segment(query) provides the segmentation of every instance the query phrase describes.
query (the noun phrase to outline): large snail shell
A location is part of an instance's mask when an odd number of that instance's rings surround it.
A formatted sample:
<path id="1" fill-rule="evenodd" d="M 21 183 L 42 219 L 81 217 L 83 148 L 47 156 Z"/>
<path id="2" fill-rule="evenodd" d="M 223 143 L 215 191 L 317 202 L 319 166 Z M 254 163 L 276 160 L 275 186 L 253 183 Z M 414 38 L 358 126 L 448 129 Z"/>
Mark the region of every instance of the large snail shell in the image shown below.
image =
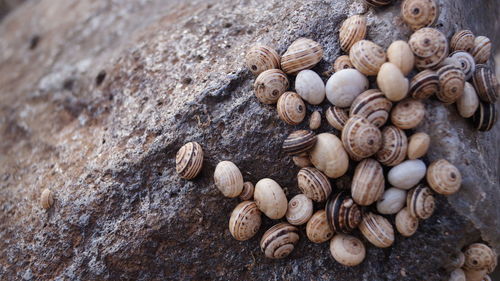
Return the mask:
<path id="1" fill-rule="evenodd" d="M 363 219 L 359 225 L 359 229 L 365 238 L 371 243 L 377 247 L 381 248 L 385 248 L 389 247 L 393 244 L 394 240 L 394 230 L 391 224 L 387 219 L 382 216 L 372 213 L 368 212 L 363 215 Z"/>
<path id="2" fill-rule="evenodd" d="M 328 241 L 333 236 L 334 232 L 329 226 L 327 221 L 326 210 L 319 210 L 313 215 L 307 223 L 306 230 L 307 237 L 314 243 L 322 243 Z"/>
<path id="3" fill-rule="evenodd" d="M 340 139 L 335 135 L 328 133 L 323 133 L 318 135 L 316 144 L 310 153 L 310 157 L 311 161 L 316 168 L 331 178 L 336 178 L 340 177 L 346 173 L 349 165 L 349 158 Z"/>
<path id="4" fill-rule="evenodd" d="M 413 189 L 408 192 L 407 199 L 407 204 L 408 210 L 412 216 L 422 219 L 426 219 L 430 217 L 433 213 L 435 208 L 435 200 L 433 194 L 429 188 L 422 185 L 419 185 Z"/>
<path id="5" fill-rule="evenodd" d="M 224 196 L 231 198 L 238 197 L 241 193 L 243 189 L 243 177 L 240 171 L 236 165 L 232 162 L 228 161 L 223 161 L 218 163 L 214 172 L 214 178 L 215 184 L 219 190 L 223 193 Z"/>
<path id="6" fill-rule="evenodd" d="M 408 147 L 408 143 L 406 135 L 404 131 L 394 126 L 386 126 L 382 131 L 382 141 L 383 141 L 381 149 L 376 153 L 376 159 L 384 165 L 389 166 L 394 166 L 400 163 L 405 159 L 407 152 Z"/>
<path id="7" fill-rule="evenodd" d="M 409 43 L 410 47 L 415 55 L 415 64 L 418 69 L 422 69 L 431 68 L 437 66 L 447 57 L 448 53 L 448 43 L 446 37 L 443 33 L 436 29 L 432 28 L 422 28 L 413 33 L 410 38 Z"/>
<path id="8" fill-rule="evenodd" d="M 243 187 L 243 189 L 240 195 L 239 196 L 240 199 L 244 201 L 249 200 L 250 200 L 253 198 L 254 190 L 254 185 L 250 182 L 244 182 Z"/>
<path id="9" fill-rule="evenodd" d="M 267 178 L 263 179 L 256 183 L 254 194 L 254 199 L 259 209 L 267 216 L 272 219 L 279 219 L 285 216 L 287 210 L 288 204 L 286 196 L 283 190 L 278 183 L 271 179 Z"/>
<path id="10" fill-rule="evenodd" d="M 423 70 L 412 78 L 410 85 L 410 89 L 409 92 L 412 97 L 416 99 L 426 99 L 439 91 L 439 77 L 435 71 L 429 70 Z"/>
<path id="11" fill-rule="evenodd" d="M 261 249 L 264 253 L 267 258 L 275 259 L 279 259 L 287 257 L 294 249 L 299 240 L 298 228 L 287 223 L 278 223 L 265 232 L 260 242 Z"/>
<path id="12" fill-rule="evenodd" d="M 345 20 L 342 24 L 340 28 L 340 32 L 339 36 L 340 46 L 343 51 L 348 52 L 355 43 L 365 38 L 366 33 L 367 29 L 366 22 L 367 24 L 366 17 L 362 15 L 354 15 Z"/>
<path id="13" fill-rule="evenodd" d="M 341 55 L 343 56 L 339 56 L 335 61 L 333 65 L 334 72 L 337 72 L 344 69 L 350 69 L 355 67 L 352 64 L 348 55 Z"/>
<path id="14" fill-rule="evenodd" d="M 472 120 L 475 127 L 480 131 L 488 131 L 492 129 L 495 124 L 497 120 L 497 112 L 495 106 L 495 104 L 480 102 L 479 106 L 474 115 Z"/>
<path id="15" fill-rule="evenodd" d="M 319 111 L 315 111 L 311 114 L 309 122 L 309 127 L 311 130 L 315 130 L 319 128 L 321 125 L 321 115 Z"/>
<path id="16" fill-rule="evenodd" d="M 324 100 L 325 96 L 325 85 L 323 81 L 319 75 L 315 72 L 311 70 L 302 70 L 297 74 L 295 82 L 295 88 L 298 94 L 306 101 L 310 104 L 314 105 L 318 105 Z"/>
<path id="17" fill-rule="evenodd" d="M 229 223 L 229 228 L 230 232 L 234 238 L 240 241 L 244 241 L 249 239 L 253 237 L 258 231 L 260 227 L 261 223 L 261 213 L 254 201 L 243 201 L 234 209 L 231 215 Z"/>
<path id="18" fill-rule="evenodd" d="M 355 69 L 345 69 L 337 72 L 332 75 L 327 82 L 326 87 L 326 95 L 328 100 L 334 105 L 340 107 L 349 107 L 352 103 L 355 98 L 368 88 L 369 83 L 368 80 L 362 73 Z"/>
<path id="19" fill-rule="evenodd" d="M 331 185 L 328 178 L 319 170 L 311 167 L 301 168 L 297 176 L 298 184 L 299 189 L 309 198 L 317 202 L 322 202 L 326 200 L 329 196 L 332 190 Z"/>
<path id="20" fill-rule="evenodd" d="M 457 100 L 462 96 L 464 90 L 465 80 L 465 76 L 463 72 L 458 68 L 452 65 L 446 65 L 439 69 L 438 72 L 440 84 L 440 91 L 436 95 L 439 100 L 446 104 L 450 104 L 455 102 Z"/>
<path id="21" fill-rule="evenodd" d="M 360 116 L 353 116 L 348 119 L 342 133 L 342 142 L 346 151 L 351 157 L 354 160 L 360 160 L 364 158 L 367 158 L 375 154 L 380 148 L 382 144 L 382 136 L 380 131 L 378 128 L 365 118 Z"/>
<path id="22" fill-rule="evenodd" d="M 461 185 L 462 179 L 460 172 L 456 167 L 446 160 L 442 159 L 434 162 L 428 167 L 427 172 L 427 181 L 430 187 L 436 192 L 440 194 L 446 195 L 450 195 L 456 193 L 459 189 Z"/>
<path id="23" fill-rule="evenodd" d="M 40 199 L 40 204 L 44 209 L 48 209 L 53 205 L 54 201 L 53 194 L 51 190 L 47 188 L 45 188 L 42 192 Z"/>
<path id="24" fill-rule="evenodd" d="M 378 201 L 377 204 L 377 210 L 380 214 L 384 214 L 388 215 L 397 213 L 405 206 L 406 202 L 406 191 L 393 187 L 386 190 Z"/>
<path id="25" fill-rule="evenodd" d="M 295 74 L 304 69 L 309 69 L 313 67 L 322 59 L 323 55 L 323 50 L 322 46 L 318 43 L 310 39 L 304 38 L 299 38 L 291 44 L 287 50 L 283 55 L 281 59 L 281 67 L 285 73 L 290 74 Z"/>
<path id="26" fill-rule="evenodd" d="M 278 69 L 272 69 L 262 72 L 256 79 L 254 84 L 254 88 L 255 94 L 259 101 L 265 104 L 272 104 L 276 103 L 281 95 L 287 90 L 289 86 L 289 82 L 287 77 L 285 73 Z"/>
<path id="27" fill-rule="evenodd" d="M 420 180 L 424 178 L 426 174 L 426 166 L 424 162 L 420 160 L 407 160 L 393 167 L 388 173 L 387 178 L 390 184 L 398 188 L 407 190 L 418 184 Z"/>
<path id="28" fill-rule="evenodd" d="M 473 74 L 475 71 L 475 62 L 473 57 L 468 52 L 462 51 L 456 51 L 451 54 L 450 57 L 455 59 L 458 61 L 460 69 L 461 69 L 465 76 L 465 80 L 467 81 L 471 79 Z"/>
<path id="29" fill-rule="evenodd" d="M 353 236 L 344 234 L 336 234 L 332 239 L 330 243 L 330 251 L 333 258 L 338 262 L 343 265 L 348 266 L 355 266 L 360 264 L 364 259 L 366 255 L 366 250 L 364 245 L 361 240 Z"/>
<path id="30" fill-rule="evenodd" d="M 298 155 L 302 153 L 306 152 L 313 148 L 317 141 L 317 136 L 312 131 L 304 130 L 299 130 L 291 133 L 285 140 L 282 147 L 284 151 L 290 155 Z"/>
<path id="31" fill-rule="evenodd" d="M 419 132 L 412 135 L 410 138 L 408 146 L 408 159 L 413 160 L 424 156 L 427 152 L 429 148 L 430 144 L 430 136 L 427 134 L 423 132 Z"/>
<path id="32" fill-rule="evenodd" d="M 377 7 L 385 6 L 390 4 L 394 1 L 392 0 L 364 0 L 365 2 L 366 3 L 372 6 Z"/>
<path id="33" fill-rule="evenodd" d="M 463 270 L 459 268 L 457 268 L 450 273 L 450 279 L 449 277 L 448 281 L 467 281 L 466 276 Z"/>
<path id="34" fill-rule="evenodd" d="M 414 55 L 408 43 L 402 40 L 398 40 L 393 42 L 388 48 L 387 53 L 388 61 L 394 64 L 400 69 L 404 76 L 407 76 L 411 72 L 414 67 L 415 60 Z"/>
<path id="35" fill-rule="evenodd" d="M 245 57 L 247 67 L 250 69 L 253 74 L 257 75 L 266 70 L 279 68 L 280 64 L 280 57 L 276 51 L 272 48 L 264 45 L 255 45 L 250 48 Z"/>
<path id="36" fill-rule="evenodd" d="M 362 73 L 368 76 L 375 76 L 379 72 L 380 68 L 386 61 L 386 55 L 383 48 L 376 44 L 370 41 L 366 40 L 361 40 L 353 45 L 350 51 L 350 59 L 354 67 Z"/>
<path id="37" fill-rule="evenodd" d="M 338 233 L 350 233 L 357 227 L 361 220 L 361 211 L 359 207 L 352 198 L 348 196 L 345 192 L 340 192 L 336 194 L 333 194 L 327 202 L 325 207 L 327 218 L 328 223 L 331 229 Z"/>
<path id="38" fill-rule="evenodd" d="M 351 106 L 349 114 L 351 116 L 358 115 L 366 118 L 373 124 L 378 127 L 380 127 L 385 124 L 389 116 L 389 113 L 392 107 L 392 102 L 387 99 L 384 94 L 380 91 L 375 89 L 370 89 L 372 90 L 365 91 L 354 100 Z"/>
<path id="39" fill-rule="evenodd" d="M 201 170 L 203 162 L 203 157 L 204 155 L 202 147 L 196 142 L 188 142 L 180 148 L 176 155 L 176 171 L 182 179 L 191 179 L 197 176 Z"/>
<path id="40" fill-rule="evenodd" d="M 464 51 L 469 52 L 473 49 L 474 45 L 474 41 L 475 37 L 473 33 L 469 30 L 463 30 L 456 32 L 453 36 L 450 42 L 450 45 L 451 51 Z"/>
<path id="41" fill-rule="evenodd" d="M 473 115 L 476 111 L 479 105 L 479 99 L 477 94 L 473 86 L 469 82 L 465 82 L 464 91 L 463 95 L 458 99 L 456 103 L 457 105 L 457 109 L 459 113 L 462 117 L 467 118 L 472 117 Z"/>
<path id="42" fill-rule="evenodd" d="M 465 258 L 464 269 L 469 270 L 477 270 L 486 269 L 489 273 L 493 272 L 496 267 L 497 263 L 497 255 L 493 249 L 486 245 L 482 243 L 475 243 L 468 246 L 464 251 Z"/>
<path id="43" fill-rule="evenodd" d="M 288 124 L 293 125 L 297 125 L 301 123 L 304 119 L 306 115 L 306 107 L 303 101 L 300 96 L 296 93 L 292 92 L 285 92 L 278 100 L 277 105 L 277 109 L 279 118 Z"/>
<path id="44" fill-rule="evenodd" d="M 351 190 L 351 194 L 354 201 L 358 204 L 363 206 L 367 206 L 378 200 L 382 195 L 384 191 L 385 181 L 382 167 L 376 160 L 370 159 L 365 159 L 358 164 L 355 171 L 352 181 Z"/>
<path id="45" fill-rule="evenodd" d="M 436 20 L 439 14 L 438 7 L 435 0 L 405 0 L 402 5 L 402 16 L 404 21 L 414 30 L 420 29 L 420 28 L 432 25 Z"/>
<path id="46" fill-rule="evenodd" d="M 477 65 L 475 71 L 473 75 L 473 81 L 476 92 L 481 100 L 485 102 L 491 103 L 495 103 L 498 97 L 498 92 L 499 84 L 495 75 L 487 65 Z"/>
<path id="47" fill-rule="evenodd" d="M 395 220 L 396 228 L 400 234 L 406 237 L 410 237 L 411 236 L 415 233 L 418 228 L 419 222 L 418 218 L 415 217 L 411 215 L 408 209 L 408 207 L 405 207 L 398 212 Z"/>
<path id="48" fill-rule="evenodd" d="M 347 108 L 341 108 L 336 106 L 332 106 L 326 111 L 325 116 L 326 118 L 328 123 L 334 128 L 340 131 L 343 130 L 344 127 L 349 117 L 349 109 Z"/>
<path id="49" fill-rule="evenodd" d="M 425 105 L 420 100 L 416 100 L 411 98 L 407 98 L 396 105 L 393 109 L 391 113 L 391 120 L 394 125 L 402 129 L 409 129 L 417 127 L 425 117 Z"/>
<path id="50" fill-rule="evenodd" d="M 313 213 L 313 201 L 303 194 L 298 194 L 291 199 L 288 204 L 288 208 L 286 214 L 286 218 L 289 223 L 293 225 L 300 225 L 305 224 L 309 220 Z"/>
<path id="51" fill-rule="evenodd" d="M 491 54 L 491 42 L 489 38 L 484 36 L 479 36 L 475 38 L 474 42 L 474 46 L 471 52 L 477 64 L 483 64 L 487 63 Z"/>
<path id="52" fill-rule="evenodd" d="M 377 84 L 382 91 L 389 100 L 394 101 L 399 101 L 406 97 L 409 89 L 409 82 L 408 80 L 397 66 L 391 63 L 384 63 L 381 68 L 377 76 Z"/>

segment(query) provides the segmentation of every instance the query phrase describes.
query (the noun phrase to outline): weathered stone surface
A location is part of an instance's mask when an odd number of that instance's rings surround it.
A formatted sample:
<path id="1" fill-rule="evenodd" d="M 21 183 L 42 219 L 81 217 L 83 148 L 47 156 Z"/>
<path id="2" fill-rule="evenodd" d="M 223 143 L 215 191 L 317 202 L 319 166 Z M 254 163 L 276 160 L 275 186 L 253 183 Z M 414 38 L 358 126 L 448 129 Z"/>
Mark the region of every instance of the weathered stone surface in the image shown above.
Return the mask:
<path id="1" fill-rule="evenodd" d="M 366 261 L 356 268 L 345 268 L 332 260 L 327 244 L 316 245 L 308 242 L 302 226 L 299 246 L 288 259 L 277 261 L 265 259 L 257 244 L 265 230 L 275 223 L 266 218 L 257 236 L 246 243 L 232 239 L 227 227 L 229 216 L 239 200 L 224 198 L 214 186 L 212 176 L 216 164 L 222 160 L 232 160 L 241 168 L 245 179 L 255 183 L 263 177 L 271 177 L 285 187 L 289 198 L 298 193 L 295 176 L 298 170 L 280 149 L 283 138 L 294 129 L 279 120 L 274 106 L 260 105 L 252 92 L 253 75 L 244 67 L 243 54 L 248 46 L 257 41 L 274 45 L 281 54 L 296 37 L 305 36 L 319 41 L 325 48 L 324 60 L 314 69 L 322 74 L 339 54 L 338 29 L 342 20 L 354 13 L 367 11 L 369 26 L 368 38 L 387 48 L 392 40 L 409 38 L 410 30 L 402 25 L 399 12 L 400 1 L 390 7 L 377 10 L 368 9 L 358 0 L 332 1 L 159 1 L 38 0 L 26 3 L 3 19 L 0 26 L 0 274 L 5 280 L 196 279 L 384 280 L 445 280 L 445 261 L 463 246 L 482 238 L 500 252 L 499 162 L 500 124 L 488 133 L 477 133 L 469 123 L 459 117 L 454 106 L 444 106 L 433 100 L 427 102 L 428 116 L 418 130 L 427 131 L 433 140 L 427 162 L 443 157 L 458 165 L 465 182 L 458 193 L 446 198 L 438 195 L 438 210 L 429 220 L 423 221 L 416 235 L 407 239 L 397 236 L 394 247 L 381 250 L 368 245 Z M 496 47 L 500 41 L 499 0 L 440 1 L 441 15 L 437 25 L 449 38 L 457 28 L 469 28 L 475 33 L 489 36 Z M 206 160 L 201 175 L 193 181 L 181 180 L 175 173 L 175 153 L 183 143 L 194 140 L 203 145 Z M 43 188 L 51 188 L 55 196 L 54 206 L 46 213 L 37 202 Z M 349 181 L 349 176 L 335 182 L 338 188 Z M 327 103 L 310 109 L 326 110 Z M 331 130 L 324 121 L 323 131 Z"/>

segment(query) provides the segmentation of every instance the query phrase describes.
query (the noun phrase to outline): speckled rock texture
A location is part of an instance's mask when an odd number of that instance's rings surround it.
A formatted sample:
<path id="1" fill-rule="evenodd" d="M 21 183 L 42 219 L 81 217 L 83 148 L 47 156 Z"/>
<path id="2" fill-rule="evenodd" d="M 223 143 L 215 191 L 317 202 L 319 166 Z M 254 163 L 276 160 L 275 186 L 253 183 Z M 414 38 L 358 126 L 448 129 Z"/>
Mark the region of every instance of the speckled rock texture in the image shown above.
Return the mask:
<path id="1" fill-rule="evenodd" d="M 0 21 L 0 279 L 5 280 L 433 280 L 448 280 L 447 263 L 464 245 L 484 239 L 500 253 L 500 209 L 499 205 L 500 123 L 487 133 L 480 133 L 458 115 L 454 106 L 444 106 L 435 100 L 426 101 L 428 115 L 417 131 L 426 131 L 433 138 L 427 162 L 443 157 L 460 167 L 464 180 L 461 190 L 451 197 L 438 196 L 437 211 L 430 219 L 422 222 L 416 235 L 411 238 L 397 237 L 394 246 L 384 250 L 367 245 L 367 258 L 361 265 L 349 269 L 331 259 L 327 243 L 317 245 L 307 241 L 304 227 L 300 227 L 301 241 L 290 257 L 283 260 L 266 260 L 259 248 L 259 240 L 265 230 L 276 223 L 266 218 L 257 236 L 245 243 L 233 240 L 227 228 L 230 213 L 239 200 L 224 198 L 213 184 L 212 173 L 220 160 L 231 160 L 239 166 L 245 179 L 255 183 L 263 177 L 272 177 L 284 187 L 289 198 L 299 192 L 295 178 L 298 170 L 280 148 L 284 137 L 296 128 L 306 128 L 307 122 L 294 128 L 279 120 L 274 106 L 259 104 L 252 91 L 253 76 L 244 66 L 243 57 L 247 47 L 256 42 L 274 45 L 281 54 L 292 41 L 302 36 L 318 40 L 325 48 L 324 60 L 313 70 L 323 74 L 341 53 L 338 43 L 339 24 L 350 14 L 367 13 L 369 21 L 368 38 L 385 47 L 397 39 L 407 39 L 411 33 L 399 16 L 401 1 L 382 9 L 367 8 L 360 0 L 235 1 L 87 0 L 34 0 L 25 3 Z M 450 38 L 457 29 L 470 28 L 474 33 L 491 37 L 496 51 L 500 45 L 500 0 L 452 1 L 438 0 L 441 12 L 436 26 Z M 198 141 L 206 151 L 202 174 L 193 181 L 182 180 L 175 173 L 175 153 L 187 141 Z M 56 197 L 53 207 L 46 212 L 40 207 L 39 198 L 43 188 L 50 188 Z M 350 180 L 348 176 L 332 182 L 337 188 L 345 188 Z M 326 103 L 307 110 L 327 110 Z M 323 122 L 322 131 L 336 132 Z"/>

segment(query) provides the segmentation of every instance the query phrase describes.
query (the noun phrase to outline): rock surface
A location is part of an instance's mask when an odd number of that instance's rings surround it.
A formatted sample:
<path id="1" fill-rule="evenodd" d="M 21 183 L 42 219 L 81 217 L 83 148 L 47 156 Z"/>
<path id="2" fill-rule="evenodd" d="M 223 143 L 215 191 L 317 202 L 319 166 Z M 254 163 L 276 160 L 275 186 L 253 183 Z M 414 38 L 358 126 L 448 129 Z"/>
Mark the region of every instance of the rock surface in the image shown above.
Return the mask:
<path id="1" fill-rule="evenodd" d="M 3 19 L 0 29 L 0 275 L 2 280 L 97 280 L 108 279 L 159 280 L 244 279 L 267 280 L 447 280 L 446 262 L 463 247 L 482 238 L 500 252 L 500 178 L 500 124 L 488 133 L 477 133 L 468 122 L 460 118 L 454 106 L 444 106 L 434 100 L 427 101 L 427 120 L 417 129 L 431 134 L 432 142 L 427 162 L 443 157 L 460 167 L 464 180 L 461 190 L 451 197 L 438 196 L 438 209 L 430 219 L 422 222 L 416 235 L 408 240 L 398 236 L 390 249 L 367 248 L 367 259 L 356 268 L 345 268 L 332 260 L 327 243 L 318 245 L 308 242 L 302 226 L 300 244 L 288 259 L 276 261 L 265 259 L 258 246 L 260 236 L 274 223 L 266 218 L 257 236 L 245 243 L 232 239 L 227 227 L 229 216 L 239 200 L 223 198 L 213 184 L 212 173 L 218 161 L 231 160 L 239 166 L 246 180 L 255 182 L 264 177 L 271 177 L 285 187 L 289 198 L 298 193 L 295 176 L 298 170 L 280 149 L 283 138 L 294 129 L 279 120 L 274 107 L 259 104 L 252 91 L 253 75 L 244 67 L 243 58 L 246 48 L 257 41 L 274 45 L 281 54 L 296 37 L 305 36 L 317 40 L 325 47 L 324 59 L 314 70 L 323 73 L 340 53 L 338 42 L 338 26 L 348 15 L 367 11 L 369 25 L 368 38 L 387 48 L 392 40 L 409 38 L 410 32 L 399 17 L 400 0 L 390 7 L 376 10 L 366 8 L 360 0 L 316 1 L 159 1 L 38 0 L 26 3 Z M 459 28 L 469 28 L 477 34 L 489 36 L 496 47 L 500 46 L 500 0 L 439 1 L 441 14 L 436 26 L 449 37 Z M 201 175 L 193 181 L 181 180 L 175 173 L 175 152 L 186 141 L 198 141 L 204 147 L 206 158 Z M 38 201 L 43 188 L 51 188 L 55 195 L 54 207 L 44 212 Z M 323 111 L 329 106 L 325 104 L 308 108 Z M 334 183 L 340 188 L 350 179 L 345 178 Z M 319 131 L 333 131 L 324 123 Z"/>

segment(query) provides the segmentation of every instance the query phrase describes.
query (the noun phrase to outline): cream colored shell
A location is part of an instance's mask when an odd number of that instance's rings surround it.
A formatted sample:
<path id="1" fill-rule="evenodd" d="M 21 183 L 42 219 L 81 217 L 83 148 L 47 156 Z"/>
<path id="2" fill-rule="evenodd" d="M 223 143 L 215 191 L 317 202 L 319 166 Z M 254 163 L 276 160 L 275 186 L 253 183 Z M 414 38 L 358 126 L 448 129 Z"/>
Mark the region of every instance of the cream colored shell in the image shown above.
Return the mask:
<path id="1" fill-rule="evenodd" d="M 408 149 L 408 159 L 413 160 L 423 157 L 427 152 L 429 148 L 430 144 L 430 136 L 427 134 L 423 132 L 419 132 L 412 135 L 409 140 Z"/>
<path id="2" fill-rule="evenodd" d="M 40 199 L 40 205 L 45 209 L 49 209 L 53 204 L 54 203 L 53 194 L 51 190 L 47 188 L 45 188 L 42 192 Z"/>
<path id="3" fill-rule="evenodd" d="M 389 215 L 398 213 L 406 204 L 406 191 L 393 187 L 386 190 L 378 201 L 376 206 L 379 213 Z"/>
<path id="4" fill-rule="evenodd" d="M 381 248 L 385 248 L 389 247 L 393 244 L 394 240 L 394 230 L 391 224 L 385 217 L 368 212 L 369 213 L 364 214 L 361 222 L 358 227 L 361 232 L 366 239 L 371 243 L 377 247 Z"/>
<path id="5" fill-rule="evenodd" d="M 346 151 L 353 160 L 358 161 L 362 159 L 367 158 L 373 155 L 381 148 L 382 142 L 382 136 L 380 131 L 378 128 L 365 118 L 357 115 L 350 117 L 346 123 L 342 132 L 341 139 L 342 137 L 342 142 Z"/>
<path id="6" fill-rule="evenodd" d="M 279 118 L 285 122 L 290 125 L 297 125 L 301 123 L 304 119 L 306 115 L 306 106 L 301 97 L 297 93 L 288 91 L 281 95 L 277 103 L 277 110 Z"/>
<path id="7" fill-rule="evenodd" d="M 440 86 L 440 91 L 437 92 L 436 95 L 439 100 L 446 104 L 450 104 L 456 102 L 462 95 L 464 90 L 465 80 L 465 75 L 461 69 L 452 65 L 448 65 L 441 67 L 438 71 Z"/>
<path id="8" fill-rule="evenodd" d="M 415 62 L 414 55 L 408 43 L 402 40 L 398 40 L 391 43 L 391 44 L 388 48 L 387 52 L 388 62 L 392 63 L 398 67 L 401 71 L 404 76 L 406 76 L 413 70 Z"/>
<path id="9" fill-rule="evenodd" d="M 341 25 L 340 30 L 339 36 L 340 46 L 343 51 L 348 52 L 355 43 L 365 38 L 366 33 L 367 29 L 367 21 L 365 15 L 355 15 L 346 19 Z"/>
<path id="10" fill-rule="evenodd" d="M 385 180 L 382 167 L 376 160 L 370 159 L 365 159 L 356 166 L 354 175 L 352 179 L 351 190 L 351 195 L 354 201 L 359 205 L 366 206 L 370 205 L 378 200 L 382 195 L 384 191 L 385 184 Z"/>
<path id="11" fill-rule="evenodd" d="M 408 207 L 405 207 L 398 212 L 395 220 L 396 228 L 400 234 L 406 237 L 409 237 L 416 233 L 416 232 L 418 228 L 419 222 L 418 218 L 412 216 L 408 209 Z"/>
<path id="12" fill-rule="evenodd" d="M 232 236 L 236 239 L 240 241 L 244 241 L 249 239 L 253 237 L 258 231 L 260 227 L 261 223 L 261 213 L 254 201 L 243 201 L 234 209 L 230 217 L 229 224 L 229 229 Z"/>
<path id="13" fill-rule="evenodd" d="M 318 105 L 324 100 L 325 96 L 325 85 L 323 81 L 319 75 L 315 72 L 311 70 L 302 70 L 297 74 L 295 82 L 295 87 L 296 91 L 304 100 L 310 104 L 314 105 Z"/>
<path id="14" fill-rule="evenodd" d="M 315 130 L 319 128 L 321 125 L 321 115 L 319 111 L 314 111 L 311 115 L 309 122 L 309 127 L 311 130 Z"/>
<path id="15" fill-rule="evenodd" d="M 425 106 L 422 101 L 411 98 L 407 98 L 394 106 L 391 112 L 391 120 L 394 125 L 402 129 L 411 129 L 417 127 L 421 123 L 425 116 L 426 111 Z"/>
<path id="16" fill-rule="evenodd" d="M 307 167 L 300 170 L 297 176 L 298 186 L 301 191 L 309 198 L 317 202 L 323 202 L 329 197 L 332 190 L 330 182 L 326 175 L 319 170 L 315 168 L 311 167 Z"/>
<path id="17" fill-rule="evenodd" d="M 238 197 L 241 193 L 243 189 L 243 177 L 240 171 L 236 165 L 232 162 L 228 161 L 223 161 L 218 163 L 214 172 L 214 178 L 215 184 L 224 196 L 231 198 Z"/>
<path id="18" fill-rule="evenodd" d="M 351 105 L 349 114 L 350 116 L 359 115 L 368 119 L 371 123 L 380 128 L 382 126 L 386 123 L 389 117 L 389 113 L 392 107 L 392 102 L 388 100 L 385 96 L 380 90 L 376 89 L 370 89 L 357 96 Z"/>
<path id="19" fill-rule="evenodd" d="M 395 187 L 407 190 L 418 184 L 420 180 L 424 178 L 426 173 L 426 166 L 424 162 L 420 160 L 407 160 L 390 169 L 387 176 L 389 183 Z"/>
<path id="20" fill-rule="evenodd" d="M 333 66 L 334 72 L 337 72 L 341 70 L 346 69 L 354 68 L 354 66 L 352 64 L 348 55 L 341 55 L 343 56 L 339 56 L 334 62 Z"/>
<path id="21" fill-rule="evenodd" d="M 440 194 L 446 195 L 450 195 L 455 193 L 459 190 L 461 185 L 462 179 L 460 172 L 453 164 L 444 159 L 441 159 L 434 162 L 428 167 L 427 172 L 427 181 L 432 189 L 436 192 Z"/>
<path id="22" fill-rule="evenodd" d="M 288 74 L 295 74 L 302 70 L 309 69 L 313 67 L 322 59 L 323 55 L 323 48 L 319 43 L 307 38 L 299 38 L 291 44 L 287 50 L 283 55 L 281 59 L 281 67 L 284 72 Z"/>
<path id="23" fill-rule="evenodd" d="M 326 95 L 328 100 L 335 106 L 344 108 L 345 107 L 349 107 L 357 96 L 363 92 L 368 89 L 369 84 L 368 80 L 362 73 L 355 69 L 345 69 L 337 72 L 332 75 L 327 82 L 326 87 Z"/>
<path id="24" fill-rule="evenodd" d="M 288 204 L 286 196 L 283 190 L 279 184 L 275 181 L 269 178 L 265 178 L 256 183 L 254 194 L 254 199 L 259 209 L 268 217 L 272 219 L 279 219 L 285 216 L 287 210 Z"/>
<path id="25" fill-rule="evenodd" d="M 448 42 L 445 35 L 437 29 L 431 28 L 421 28 L 412 34 L 408 42 L 415 56 L 415 66 L 419 69 L 426 69 L 435 67 L 439 65 L 448 55 Z"/>
<path id="26" fill-rule="evenodd" d="M 334 259 L 341 264 L 347 266 L 355 266 L 360 264 L 364 259 L 366 255 L 366 250 L 363 242 L 359 239 L 353 236 L 339 233 L 335 235 L 332 239 L 330 243 L 330 252 Z"/>
<path id="27" fill-rule="evenodd" d="M 405 159 L 407 152 L 408 147 L 408 143 L 407 138 L 405 132 L 397 127 L 393 126 L 386 126 L 382 131 L 382 146 L 378 152 L 376 153 L 375 158 L 382 164 L 388 166 L 394 166 L 399 164 Z"/>
<path id="28" fill-rule="evenodd" d="M 289 82 L 287 77 L 285 73 L 278 69 L 271 69 L 263 72 L 259 74 L 254 83 L 254 91 L 256 96 L 261 103 L 268 104 L 272 104 L 276 103 L 282 94 L 287 90 L 289 86 Z"/>
<path id="29" fill-rule="evenodd" d="M 405 0 L 403 3 L 401 8 L 403 20 L 414 30 L 420 29 L 420 28 L 432 25 L 436 20 L 439 14 L 438 8 L 437 4 L 435 0 Z"/>
<path id="30" fill-rule="evenodd" d="M 322 243 L 327 241 L 332 238 L 333 234 L 334 234 L 333 230 L 329 226 L 327 221 L 326 210 L 319 210 L 311 217 L 307 223 L 306 230 L 307 237 L 314 243 Z"/>
<path id="31" fill-rule="evenodd" d="M 457 109 L 460 115 L 465 118 L 469 118 L 473 116 L 479 106 L 479 99 L 477 94 L 473 86 L 469 82 L 465 82 L 464 91 L 461 97 L 456 101 Z"/>
<path id="32" fill-rule="evenodd" d="M 317 141 L 315 146 L 310 152 L 310 157 L 311 161 L 315 167 L 326 175 L 331 178 L 336 178 L 340 177 L 346 173 L 349 165 L 349 158 L 339 138 L 332 134 L 328 133 L 324 133 L 317 135 Z"/>
<path id="33" fill-rule="evenodd" d="M 463 51 L 470 52 L 474 46 L 474 41 L 475 37 L 473 33 L 469 30 L 463 30 L 456 32 L 451 39 L 450 43 L 450 47 L 452 52 L 457 51 Z"/>
<path id="34" fill-rule="evenodd" d="M 298 194 L 291 199 L 288 203 L 288 208 L 286 214 L 286 218 L 289 223 L 293 225 L 301 225 L 307 223 L 313 213 L 313 201 L 303 194 Z"/>
<path id="35" fill-rule="evenodd" d="M 349 109 L 347 108 L 341 108 L 336 106 L 332 106 L 327 109 L 325 116 L 329 125 L 336 129 L 340 131 L 344 129 L 343 128 L 349 117 Z"/>
<path id="36" fill-rule="evenodd" d="M 370 76 L 374 76 L 378 73 L 380 68 L 386 61 L 386 55 L 384 49 L 371 41 L 365 40 L 361 40 L 354 44 L 351 49 L 349 56 L 352 63 L 355 68 L 365 75 Z"/>
<path id="37" fill-rule="evenodd" d="M 489 38 L 485 36 L 477 36 L 474 41 L 474 46 L 471 52 L 477 64 L 483 64 L 487 63 L 491 55 L 491 42 Z"/>
<path id="38" fill-rule="evenodd" d="M 266 70 L 271 69 L 275 69 L 279 68 L 280 64 L 280 57 L 276 51 L 272 48 L 265 45 L 259 44 L 251 47 L 248 51 L 245 57 L 246 64 L 247 66 L 253 74 L 257 75 Z"/>
<path id="39" fill-rule="evenodd" d="M 389 62 L 382 65 L 378 73 L 377 78 L 377 84 L 378 86 L 389 100 L 394 101 L 399 101 L 406 97 L 408 93 L 409 87 L 409 81 L 395 64 Z"/>
<path id="40" fill-rule="evenodd" d="M 192 179 L 196 177 L 202 169 L 204 153 L 202 147 L 196 142 L 188 142 L 181 147 L 178 151 L 176 155 L 176 171 L 182 179 Z"/>
<path id="41" fill-rule="evenodd" d="M 497 254 L 492 248 L 487 245 L 483 243 L 475 243 L 468 246 L 464 251 L 465 258 L 464 269 L 469 270 L 480 270 L 485 269 L 489 273 L 493 272 L 497 265 Z"/>

